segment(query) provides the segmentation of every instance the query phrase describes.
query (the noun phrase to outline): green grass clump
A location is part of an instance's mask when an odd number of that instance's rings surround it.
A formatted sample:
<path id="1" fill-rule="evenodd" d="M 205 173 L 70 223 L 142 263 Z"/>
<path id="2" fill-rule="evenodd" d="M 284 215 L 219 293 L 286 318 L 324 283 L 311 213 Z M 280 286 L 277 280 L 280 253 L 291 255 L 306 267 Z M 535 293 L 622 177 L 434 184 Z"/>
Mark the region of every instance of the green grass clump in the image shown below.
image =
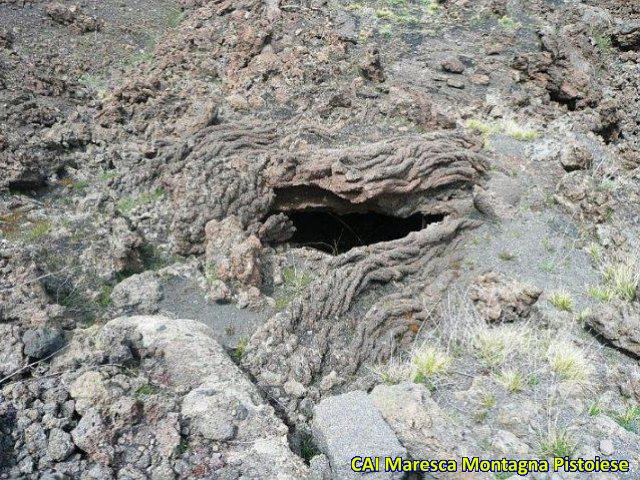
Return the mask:
<path id="1" fill-rule="evenodd" d="M 523 339 L 521 334 L 513 330 L 492 329 L 490 330 L 482 330 L 476 333 L 473 339 L 473 345 L 476 350 L 477 357 L 481 362 L 490 367 L 495 367 L 505 362 L 515 351 L 519 349 Z"/>
<path id="2" fill-rule="evenodd" d="M 622 412 L 614 414 L 613 418 L 618 424 L 626 430 L 640 435 L 640 406 L 634 405 L 636 406 L 629 406 Z"/>
<path id="3" fill-rule="evenodd" d="M 157 394 L 159 391 L 158 387 L 155 386 L 150 384 L 145 384 L 137 389 L 135 393 L 135 396 L 139 398 L 142 397 L 153 395 Z"/>
<path id="4" fill-rule="evenodd" d="M 614 294 L 612 290 L 606 287 L 598 286 L 590 286 L 587 290 L 587 294 L 592 298 L 600 302 L 607 302 L 611 301 L 614 296 Z"/>
<path id="5" fill-rule="evenodd" d="M 564 456 L 572 457 L 576 450 L 576 443 L 565 430 L 551 430 L 545 438 L 540 441 L 539 450 L 540 454 L 544 457 L 566 457 Z"/>
<path id="6" fill-rule="evenodd" d="M 495 394 L 490 392 L 489 393 L 485 393 L 482 397 L 480 401 L 481 406 L 487 409 L 493 408 L 497 403 L 497 398 Z"/>
<path id="7" fill-rule="evenodd" d="M 283 269 L 283 284 L 279 293 L 275 299 L 275 306 L 276 310 L 284 310 L 294 298 L 298 295 L 311 283 L 312 279 L 311 275 L 305 271 L 299 270 L 295 267 L 288 267 Z"/>
<path id="8" fill-rule="evenodd" d="M 593 401 L 589 406 L 587 410 L 588 415 L 591 416 L 597 416 L 603 413 L 603 408 L 602 410 L 600 403 L 597 401 Z"/>
<path id="9" fill-rule="evenodd" d="M 640 273 L 636 262 L 614 262 L 606 265 L 603 271 L 603 280 L 606 286 L 610 288 L 613 293 L 619 298 L 624 301 L 633 302 L 636 298 L 636 293 L 638 286 Z"/>
<path id="10" fill-rule="evenodd" d="M 84 193 L 89 186 L 90 184 L 91 183 L 87 180 L 77 180 L 77 181 L 73 183 L 72 188 L 76 191 L 80 193 Z"/>
<path id="11" fill-rule="evenodd" d="M 108 308 L 111 304 L 111 294 L 113 291 L 114 287 L 110 285 L 105 285 L 100 289 L 100 294 L 97 300 L 97 304 L 103 309 Z"/>
<path id="12" fill-rule="evenodd" d="M 500 129 L 495 123 L 484 122 L 478 119 L 472 119 L 466 122 L 466 126 L 467 128 L 484 136 L 488 136 L 495 133 L 499 133 Z"/>
<path id="13" fill-rule="evenodd" d="M 244 337 L 239 339 L 237 345 L 232 351 L 231 355 L 234 360 L 239 363 L 244 357 L 246 353 L 249 343 L 249 338 Z"/>
<path id="14" fill-rule="evenodd" d="M 547 356 L 551 370 L 563 380 L 578 383 L 586 383 L 589 379 L 593 372 L 593 367 L 582 349 L 568 341 L 562 340 L 557 340 L 548 347 Z"/>
<path id="15" fill-rule="evenodd" d="M 498 381 L 511 393 L 518 393 L 522 391 L 524 387 L 524 376 L 520 371 L 511 369 L 506 369 L 501 371 L 497 377 Z"/>
<path id="16" fill-rule="evenodd" d="M 611 36 L 607 35 L 600 32 L 594 32 L 592 36 L 595 44 L 600 51 L 604 53 L 609 53 L 613 47 Z"/>
<path id="17" fill-rule="evenodd" d="M 378 18 L 385 19 L 392 19 L 396 16 L 392 10 L 386 8 L 382 8 L 377 10 L 376 10 L 375 14 Z"/>
<path id="18" fill-rule="evenodd" d="M 510 136 L 516 140 L 521 141 L 532 141 L 537 139 L 541 135 L 537 131 L 533 130 L 522 130 L 519 129 L 508 132 L 509 136 Z"/>
<path id="19" fill-rule="evenodd" d="M 444 374 L 447 373 L 452 362 L 452 359 L 447 352 L 435 347 L 424 347 L 415 351 L 412 356 L 411 362 L 414 374 L 414 378 L 422 379 Z"/>
<path id="20" fill-rule="evenodd" d="M 573 300 L 571 296 L 567 292 L 561 291 L 551 293 L 548 299 L 549 303 L 559 310 L 564 311 L 571 312 L 573 309 Z"/>

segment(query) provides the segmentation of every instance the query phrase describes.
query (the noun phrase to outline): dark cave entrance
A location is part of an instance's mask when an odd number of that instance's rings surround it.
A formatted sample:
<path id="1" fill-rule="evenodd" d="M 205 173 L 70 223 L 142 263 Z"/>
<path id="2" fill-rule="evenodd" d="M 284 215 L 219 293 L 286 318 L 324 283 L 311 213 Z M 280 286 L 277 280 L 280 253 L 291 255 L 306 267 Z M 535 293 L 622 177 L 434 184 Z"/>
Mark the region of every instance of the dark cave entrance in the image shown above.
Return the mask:
<path id="1" fill-rule="evenodd" d="M 402 238 L 413 232 L 424 229 L 430 224 L 444 220 L 445 214 L 434 214 L 428 215 L 417 213 L 406 217 L 390 214 L 385 210 L 394 210 L 381 207 L 379 203 L 352 203 L 327 190 L 314 186 L 295 186 L 276 189 L 272 214 L 285 214 L 294 226 L 295 232 L 283 242 L 298 247 L 308 247 L 336 255 L 344 253 L 353 248 Z M 388 205 L 401 204 L 398 199 L 386 199 Z"/>
<path id="2" fill-rule="evenodd" d="M 286 212 L 296 230 L 288 242 L 297 246 L 306 246 L 336 255 L 346 252 L 355 247 L 400 239 L 412 232 L 421 230 L 431 223 L 437 222 L 443 219 L 444 215 L 429 215 L 415 214 L 405 218 L 372 212 L 339 214 L 329 211 L 314 210 L 310 211 L 303 211 Z"/>

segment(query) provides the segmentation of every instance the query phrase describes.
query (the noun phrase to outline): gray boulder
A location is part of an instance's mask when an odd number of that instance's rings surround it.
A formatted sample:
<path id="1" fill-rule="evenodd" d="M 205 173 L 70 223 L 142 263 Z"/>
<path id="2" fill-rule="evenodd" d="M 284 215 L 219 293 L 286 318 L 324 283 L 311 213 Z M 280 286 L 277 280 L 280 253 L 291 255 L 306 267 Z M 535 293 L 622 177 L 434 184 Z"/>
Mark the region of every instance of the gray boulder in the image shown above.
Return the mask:
<path id="1" fill-rule="evenodd" d="M 58 329 L 42 328 L 38 328 L 36 329 L 26 330 L 22 337 L 22 341 L 24 345 L 24 352 L 27 356 L 38 359 L 43 358 L 61 348 L 64 344 L 64 337 L 62 331 Z"/>
<path id="2" fill-rule="evenodd" d="M 384 457 L 406 457 L 406 450 L 399 442 L 395 435 L 367 394 L 361 391 L 355 391 L 337 396 L 324 399 L 315 407 L 312 431 L 315 442 L 328 459 L 331 466 L 332 478 L 344 480 L 355 479 L 400 479 L 404 474 L 380 471 L 365 474 L 352 471 L 351 461 L 354 456 L 369 457 L 379 457 L 381 471 L 384 467 Z"/>
<path id="3" fill-rule="evenodd" d="M 58 428 L 53 428 L 49 434 L 49 440 L 47 450 L 48 456 L 54 461 L 63 461 L 72 453 L 75 448 L 75 446 L 71 439 L 71 435 L 68 433 Z"/>

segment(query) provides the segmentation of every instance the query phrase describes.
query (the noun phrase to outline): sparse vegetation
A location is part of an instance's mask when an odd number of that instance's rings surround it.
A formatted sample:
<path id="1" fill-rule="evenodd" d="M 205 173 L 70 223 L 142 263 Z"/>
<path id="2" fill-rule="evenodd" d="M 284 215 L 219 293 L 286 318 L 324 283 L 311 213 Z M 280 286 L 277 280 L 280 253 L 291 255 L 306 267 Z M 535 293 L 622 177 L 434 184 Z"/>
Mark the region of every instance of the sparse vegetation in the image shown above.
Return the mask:
<path id="1" fill-rule="evenodd" d="M 559 430 L 553 427 L 540 442 L 539 449 L 540 454 L 544 457 L 570 457 L 574 455 L 576 447 L 576 443 L 566 430 Z"/>
<path id="2" fill-rule="evenodd" d="M 231 355 L 234 360 L 239 363 L 244 357 L 246 353 L 249 343 L 249 339 L 245 337 L 239 339 L 235 347 L 232 351 Z"/>
<path id="3" fill-rule="evenodd" d="M 608 288 L 600 286 L 590 286 L 587 290 L 587 294 L 592 298 L 600 302 L 609 302 L 614 296 L 613 292 Z"/>
<path id="4" fill-rule="evenodd" d="M 614 413 L 613 416 L 614 420 L 622 427 L 626 430 L 640 435 L 640 406 L 635 405 L 633 406 L 629 406 L 623 411 L 618 413 Z"/>
<path id="5" fill-rule="evenodd" d="M 159 388 L 151 384 L 145 384 L 137 389 L 135 393 L 135 396 L 139 398 L 157 394 L 159 392 Z"/>
<path id="6" fill-rule="evenodd" d="M 600 405 L 600 402 L 596 400 L 589 405 L 587 412 L 589 416 L 597 416 L 604 412 L 603 411 Z"/>
<path id="7" fill-rule="evenodd" d="M 605 265 L 603 269 L 603 280 L 605 284 L 612 292 L 617 297 L 622 300 L 630 302 L 635 301 L 640 277 L 640 272 L 638 262 L 634 259 L 627 259 L 627 261 L 621 260 L 616 260 Z"/>
<path id="8" fill-rule="evenodd" d="M 396 358 L 392 358 L 389 362 L 385 364 L 375 366 L 372 370 L 375 374 L 379 376 L 384 383 L 388 385 L 393 385 L 409 379 L 411 376 L 411 365 L 407 362 L 402 361 Z"/>
<path id="9" fill-rule="evenodd" d="M 104 309 L 109 307 L 111 303 L 111 294 L 113 291 L 113 286 L 109 285 L 104 285 L 101 289 L 97 302 L 100 307 Z"/>
<path id="10" fill-rule="evenodd" d="M 497 402 L 497 398 L 495 394 L 491 392 L 488 392 L 483 395 L 480 402 L 481 406 L 487 409 L 493 408 L 496 404 Z"/>
<path id="11" fill-rule="evenodd" d="M 547 357 L 551 370 L 563 380 L 578 383 L 586 383 L 594 371 L 590 361 L 587 358 L 583 350 L 572 343 L 568 341 L 560 339 L 552 342 L 548 348 Z"/>
<path id="12" fill-rule="evenodd" d="M 604 33 L 600 32 L 594 32 L 592 36 L 594 42 L 597 47 L 600 51 L 604 53 L 608 53 L 611 51 L 613 44 L 610 36 Z"/>
<path id="13" fill-rule="evenodd" d="M 311 275 L 307 271 L 299 270 L 296 266 L 284 268 L 282 274 L 283 280 L 283 284 L 278 295 L 275 298 L 275 306 L 276 310 L 282 310 L 287 307 L 292 300 L 298 295 L 311 283 L 312 279 Z"/>
<path id="14" fill-rule="evenodd" d="M 127 197 L 119 201 L 117 205 L 118 211 L 124 215 L 127 215 L 131 213 L 137 208 L 141 206 L 151 204 L 156 202 L 164 197 L 165 193 L 163 189 L 158 189 L 154 191 L 143 193 L 136 197 Z"/>
<path id="15" fill-rule="evenodd" d="M 490 367 L 498 366 L 502 364 L 518 350 L 527 344 L 527 334 L 525 330 L 519 331 L 510 327 L 504 327 L 492 329 L 486 328 L 482 329 L 476 332 L 472 340 L 473 345 L 476 350 L 476 354 L 481 362 Z"/>
<path id="16" fill-rule="evenodd" d="M 527 141 L 525 142 L 536 140 L 541 135 L 536 130 L 523 128 L 517 125 L 512 123 L 508 123 L 505 128 L 505 133 L 516 140 L 521 141 Z"/>
<path id="17" fill-rule="evenodd" d="M 524 386 L 524 376 L 520 371 L 512 369 L 504 369 L 497 375 L 497 379 L 509 392 L 513 393 L 517 393 L 522 391 Z"/>
<path id="18" fill-rule="evenodd" d="M 451 356 L 445 351 L 439 348 L 431 346 L 424 346 L 415 351 L 412 356 L 411 362 L 413 370 L 414 381 L 422 382 L 426 379 L 447 373 L 451 364 L 452 360 Z"/>
<path id="19" fill-rule="evenodd" d="M 573 300 L 571 296 L 568 292 L 564 291 L 557 291 L 550 294 L 548 301 L 552 305 L 559 310 L 569 312 L 573 311 Z"/>

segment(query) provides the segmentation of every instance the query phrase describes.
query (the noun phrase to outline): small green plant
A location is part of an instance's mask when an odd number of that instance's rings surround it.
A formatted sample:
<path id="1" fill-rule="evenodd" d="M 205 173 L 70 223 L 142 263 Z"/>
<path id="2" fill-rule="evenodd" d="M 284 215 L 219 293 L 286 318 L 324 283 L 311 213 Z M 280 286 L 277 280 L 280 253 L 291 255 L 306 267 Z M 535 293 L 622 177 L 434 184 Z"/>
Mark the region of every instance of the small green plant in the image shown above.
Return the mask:
<path id="1" fill-rule="evenodd" d="M 593 367 L 585 355 L 583 350 L 568 341 L 562 340 L 557 340 L 549 345 L 547 356 L 551 370 L 563 380 L 578 383 L 586 383 L 593 372 Z"/>
<path id="2" fill-rule="evenodd" d="M 613 418 L 618 424 L 626 430 L 635 433 L 640 434 L 640 406 L 635 405 L 627 407 L 623 412 L 614 414 Z"/>
<path id="3" fill-rule="evenodd" d="M 614 296 L 612 290 L 606 287 L 598 286 L 589 286 L 587 290 L 588 296 L 600 302 L 607 302 L 611 301 Z"/>
<path id="4" fill-rule="evenodd" d="M 295 267 L 288 267 L 283 269 L 282 275 L 283 277 L 283 284 L 281 290 L 275 299 L 275 307 L 277 311 L 285 309 L 294 298 L 298 295 L 311 283 L 312 279 L 311 275 L 305 271 L 299 270 Z"/>
<path id="5" fill-rule="evenodd" d="M 551 242 L 549 238 L 544 238 L 541 242 L 541 243 L 543 247 L 547 252 L 551 253 L 555 252 L 555 248 Z"/>
<path id="6" fill-rule="evenodd" d="M 392 37 L 393 35 L 393 29 L 391 25 L 385 25 L 379 29 L 380 33 L 383 37 L 388 39 Z"/>
<path id="7" fill-rule="evenodd" d="M 497 398 L 495 394 L 491 392 L 488 392 L 483 395 L 480 402 L 481 406 L 487 409 L 493 408 L 497 403 Z"/>
<path id="8" fill-rule="evenodd" d="M 98 180 L 102 182 L 105 182 L 115 178 L 118 176 L 117 172 L 114 170 L 110 170 L 108 171 L 102 172 L 102 173 L 98 175 Z"/>
<path id="9" fill-rule="evenodd" d="M 599 32 L 593 32 L 593 40 L 595 44 L 601 52 L 605 53 L 609 53 L 612 48 L 612 40 L 610 36 Z"/>
<path id="10" fill-rule="evenodd" d="M 111 295 L 114 287 L 110 285 L 105 285 L 100 289 L 100 294 L 97 300 L 97 305 L 103 309 L 108 308 L 111 304 Z"/>
<path id="11" fill-rule="evenodd" d="M 502 326 L 491 328 L 480 328 L 473 334 L 471 343 L 474 348 L 477 358 L 485 365 L 489 367 L 495 367 L 500 365 L 513 356 L 518 352 L 528 352 L 531 348 L 531 333 L 529 329 L 525 328 L 514 328 L 510 325 L 500 325 Z"/>
<path id="12" fill-rule="evenodd" d="M 498 254 L 498 258 L 503 261 L 511 261 L 515 259 L 515 254 L 511 253 L 513 252 L 505 251 L 503 251 Z"/>
<path id="13" fill-rule="evenodd" d="M 587 307 L 575 314 L 574 318 L 576 322 L 580 323 L 584 323 L 591 315 L 592 313 L 591 309 Z"/>
<path id="14" fill-rule="evenodd" d="M 587 412 L 589 416 L 597 416 L 604 412 L 603 411 L 601 407 L 600 402 L 596 400 L 589 405 Z"/>
<path id="15" fill-rule="evenodd" d="M 387 363 L 373 367 L 373 372 L 380 377 L 383 382 L 388 385 L 394 385 L 411 378 L 411 367 L 407 362 L 403 362 L 393 358 Z"/>
<path id="16" fill-rule="evenodd" d="M 139 398 L 142 397 L 153 395 L 157 394 L 159 391 L 158 387 L 155 386 L 150 384 L 145 384 L 137 389 L 135 393 L 135 396 Z"/>
<path id="17" fill-rule="evenodd" d="M 500 129 L 498 125 L 494 123 L 490 123 L 484 122 L 478 119 L 470 119 L 466 124 L 467 128 L 484 136 L 489 136 L 500 131 Z"/>
<path id="18" fill-rule="evenodd" d="M 449 354 L 445 351 L 435 347 L 422 347 L 413 353 L 411 361 L 414 374 L 414 379 L 418 378 L 420 379 L 429 378 L 434 376 L 446 374 L 452 362 L 452 359 Z"/>
<path id="19" fill-rule="evenodd" d="M 235 347 L 232 351 L 231 355 L 234 360 L 239 363 L 244 357 L 246 353 L 249 343 L 249 339 L 245 337 L 239 339 Z"/>
<path id="20" fill-rule="evenodd" d="M 576 448 L 576 443 L 565 430 L 552 429 L 548 433 L 540 442 L 539 450 L 541 455 L 544 457 L 570 457 L 574 455 Z"/>
<path id="21" fill-rule="evenodd" d="M 524 386 L 524 376 L 520 371 L 511 369 L 505 369 L 500 372 L 497 377 L 498 381 L 511 393 L 518 393 L 522 391 Z"/>
<path id="22" fill-rule="evenodd" d="M 633 261 L 626 262 L 616 261 L 605 266 L 603 272 L 603 278 L 604 282 L 613 292 L 619 299 L 630 302 L 636 300 L 636 293 L 640 278 L 637 262 Z"/>
<path id="23" fill-rule="evenodd" d="M 107 82 L 103 77 L 96 75 L 85 73 L 78 79 L 78 83 L 88 89 L 96 92 L 99 98 L 103 98 L 106 96 L 107 86 Z"/>
<path id="24" fill-rule="evenodd" d="M 189 444 L 187 439 L 181 436 L 179 443 L 177 447 L 177 453 L 180 455 L 185 454 L 189 449 Z"/>
<path id="25" fill-rule="evenodd" d="M 301 435 L 299 444 L 300 448 L 300 456 L 308 463 L 312 458 L 320 453 L 317 447 L 313 441 L 312 435 L 306 433 Z"/>
<path id="26" fill-rule="evenodd" d="M 596 243 L 595 242 L 591 242 L 585 249 L 587 253 L 591 258 L 594 262 L 600 262 L 602 257 L 602 248 Z"/>
<path id="27" fill-rule="evenodd" d="M 531 374 L 527 376 L 527 384 L 530 386 L 536 386 L 540 384 L 540 379 L 539 375 L 535 373 L 531 373 Z"/>
<path id="28" fill-rule="evenodd" d="M 548 299 L 549 303 L 559 310 L 569 312 L 571 312 L 573 308 L 573 300 L 569 293 L 562 291 L 552 292 Z"/>
<path id="29" fill-rule="evenodd" d="M 529 130 L 517 128 L 514 128 L 507 131 L 508 135 L 516 140 L 521 141 L 528 142 L 536 140 L 540 136 L 539 132 L 533 130 Z"/>

